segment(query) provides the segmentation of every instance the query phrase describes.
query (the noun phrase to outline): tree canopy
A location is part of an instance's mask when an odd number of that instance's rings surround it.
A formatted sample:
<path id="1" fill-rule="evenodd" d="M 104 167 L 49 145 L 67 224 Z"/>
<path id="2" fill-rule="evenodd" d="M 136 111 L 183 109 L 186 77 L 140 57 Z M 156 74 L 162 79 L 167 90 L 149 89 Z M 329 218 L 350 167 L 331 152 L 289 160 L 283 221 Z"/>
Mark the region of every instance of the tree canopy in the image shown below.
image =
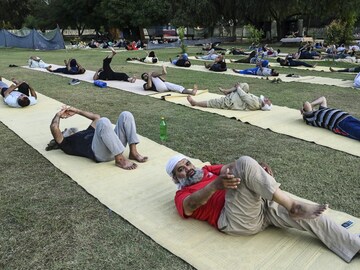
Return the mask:
<path id="1" fill-rule="evenodd" d="M 355 0 L 348 0 L 345 5 L 337 0 L 288 0 L 285 5 L 283 0 L 261 0 L 257 1 L 239 0 L 152 0 L 145 1 L 135 0 L 130 1 L 122 0 L 9 0 L 0 0 L 1 5 L 0 14 L 2 27 L 12 28 L 33 27 L 41 29 L 52 28 L 58 25 L 63 29 L 71 28 L 77 29 L 80 36 L 85 28 L 104 29 L 116 28 L 120 29 L 127 28 L 137 29 L 146 27 L 171 24 L 176 26 L 203 27 L 211 29 L 224 22 L 233 26 L 233 35 L 236 26 L 241 25 L 251 24 L 260 29 L 273 21 L 277 22 L 278 38 L 285 34 L 288 21 L 295 18 L 303 18 L 305 27 L 329 25 L 335 18 L 345 22 L 352 21 L 347 25 L 354 25 L 360 15 L 360 7 Z"/>

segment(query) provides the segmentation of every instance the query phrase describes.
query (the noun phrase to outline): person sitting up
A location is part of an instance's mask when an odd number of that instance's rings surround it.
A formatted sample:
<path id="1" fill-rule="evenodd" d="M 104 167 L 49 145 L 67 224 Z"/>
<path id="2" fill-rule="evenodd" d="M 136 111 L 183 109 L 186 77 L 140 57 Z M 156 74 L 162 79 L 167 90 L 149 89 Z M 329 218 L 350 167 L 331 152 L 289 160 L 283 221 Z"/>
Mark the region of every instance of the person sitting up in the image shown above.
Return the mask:
<path id="1" fill-rule="evenodd" d="M 31 68 L 43 68 L 48 69 L 46 68 L 51 68 L 51 65 L 44 62 L 40 57 L 34 56 L 30 56 L 29 60 L 28 61 L 28 66 Z"/>
<path id="2" fill-rule="evenodd" d="M 207 222 L 221 232 L 230 235 L 255 235 L 270 226 L 286 229 L 292 228 L 310 233 L 315 236 L 331 250 L 346 262 L 350 262 L 360 249 L 360 239 L 358 235 L 347 230 L 333 221 L 329 215 L 323 215 L 327 208 L 327 204 L 308 203 L 289 194 L 280 189 L 280 184 L 275 179 L 271 168 L 265 163 L 259 163 L 251 157 L 243 156 L 231 163 L 224 165 L 207 165 L 201 168 L 196 168 L 186 156 L 177 155 L 170 158 L 166 165 L 166 172 L 177 186 L 177 190 L 174 199 L 177 212 L 184 219 L 191 218 Z"/>
<path id="3" fill-rule="evenodd" d="M 356 140 L 360 140 L 360 120 L 352 116 L 348 113 L 338 109 L 328 108 L 326 98 L 322 96 L 310 102 L 307 101 L 303 103 L 303 107 L 300 111 L 306 124 L 317 127 L 322 127 L 330 130 L 337 134 L 345 136 Z M 318 110 L 314 110 L 314 106 L 319 106 Z"/>
<path id="4" fill-rule="evenodd" d="M 145 73 L 142 74 L 141 77 L 145 82 L 143 86 L 144 91 L 145 90 L 150 90 L 160 92 L 172 91 L 181 93 L 183 94 L 196 95 L 197 91 L 197 85 L 194 85 L 194 88 L 191 90 L 179 85 L 165 81 L 165 80 L 162 76 L 166 75 L 167 71 L 165 66 L 162 66 L 162 72 L 160 73 L 157 72 Z"/>
<path id="5" fill-rule="evenodd" d="M 13 83 L 10 87 L 5 83 L 2 81 L 2 77 L 0 77 L 0 87 L 1 95 L 3 96 L 5 104 L 6 104 L 11 107 L 18 108 L 34 105 L 37 103 L 37 95 L 35 91 L 28 83 L 24 81 L 20 81 L 13 79 L 12 80 L 14 84 Z"/>
<path id="6" fill-rule="evenodd" d="M 95 73 L 93 77 L 93 80 L 99 80 L 97 79 L 104 80 L 112 80 L 125 81 L 133 83 L 136 81 L 136 76 L 130 77 L 126 74 L 121 72 L 115 72 L 111 69 L 110 64 L 113 58 L 116 54 L 116 51 L 111 47 L 110 46 L 111 54 L 106 57 L 103 61 L 103 66 L 96 72 Z"/>
<path id="7" fill-rule="evenodd" d="M 225 96 L 223 97 L 207 100 L 209 101 L 196 101 L 190 96 L 187 97 L 187 99 L 192 106 L 195 106 L 221 109 L 236 110 L 262 110 L 267 111 L 271 110 L 272 106 L 271 100 L 263 96 L 258 97 L 250 93 L 249 92 L 249 85 L 246 83 L 236 83 L 233 87 L 229 89 L 225 89 L 219 88 L 220 90 Z"/>
<path id="8" fill-rule="evenodd" d="M 216 51 L 214 49 L 210 49 L 212 50 L 209 50 L 207 54 L 202 56 L 195 56 L 196 59 L 209 60 L 214 60 L 221 55 L 214 52 Z"/>
<path id="9" fill-rule="evenodd" d="M 52 68 L 50 67 L 45 68 L 50 72 L 56 73 L 60 73 L 73 75 L 80 74 L 84 74 L 86 70 L 80 64 L 76 59 L 72 59 L 72 58 L 67 61 L 68 60 L 64 60 L 65 65 L 66 66 L 62 68 L 58 68 L 54 70 L 50 69 Z"/>
<path id="10" fill-rule="evenodd" d="M 241 74 L 249 75 L 268 76 L 277 76 L 280 74 L 273 69 L 267 67 L 263 67 L 261 62 L 258 62 L 255 68 L 252 68 L 243 70 L 233 69 L 233 72 Z"/>
<path id="11" fill-rule="evenodd" d="M 292 57 L 286 56 L 285 59 L 283 59 L 279 57 L 278 56 L 277 61 L 280 65 L 281 66 L 291 66 L 289 67 L 303 66 L 313 68 L 317 67 L 316 66 L 316 64 L 314 64 L 312 65 L 302 61 L 293 60 Z"/>
<path id="12" fill-rule="evenodd" d="M 181 54 L 178 58 L 173 60 L 170 58 L 169 57 L 170 63 L 171 63 L 177 66 L 184 67 L 190 67 L 191 65 L 191 63 L 188 57 L 188 54 L 186 53 L 182 53 L 184 54 Z"/>
<path id="13" fill-rule="evenodd" d="M 67 154 L 89 158 L 97 162 L 107 162 L 115 159 L 115 165 L 123 169 L 130 170 L 137 168 L 137 164 L 129 160 L 135 160 L 141 163 L 145 162 L 149 159 L 139 154 L 137 147 L 139 140 L 136 130 L 135 120 L 132 114 L 126 111 L 120 114 L 116 124 L 115 129 L 109 119 L 94 113 L 85 111 L 69 106 L 63 106 L 61 110 L 55 114 L 50 126 L 52 135 L 59 148 Z M 76 114 L 85 117 L 92 121 L 88 128 L 85 130 L 77 132 L 65 137 L 63 133 L 60 129 L 60 119 L 66 119 Z M 130 151 L 128 160 L 124 157 L 123 153 L 127 144 L 129 144 Z"/>
<path id="14" fill-rule="evenodd" d="M 227 70 L 227 66 L 226 64 L 224 55 L 220 55 L 216 58 L 215 58 L 214 62 L 211 64 L 204 63 L 205 68 L 212 71 L 219 72 L 223 72 Z"/>

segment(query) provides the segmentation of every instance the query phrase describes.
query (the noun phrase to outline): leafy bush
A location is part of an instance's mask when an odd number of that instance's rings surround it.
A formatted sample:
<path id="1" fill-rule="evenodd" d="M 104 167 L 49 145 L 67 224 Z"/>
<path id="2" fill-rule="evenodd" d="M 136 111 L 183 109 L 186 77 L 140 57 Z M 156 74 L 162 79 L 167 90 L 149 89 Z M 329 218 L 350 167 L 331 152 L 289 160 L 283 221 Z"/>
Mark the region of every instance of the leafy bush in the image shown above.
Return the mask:
<path id="1" fill-rule="evenodd" d="M 186 53 L 187 49 L 187 47 L 184 42 L 185 32 L 185 27 L 182 26 L 178 28 L 178 33 L 180 40 L 181 44 L 180 48 L 181 46 L 181 51 L 182 53 Z"/>
<path id="2" fill-rule="evenodd" d="M 250 24 L 249 24 L 245 26 L 247 27 L 246 28 L 249 33 L 249 37 L 248 37 L 250 42 L 252 43 L 259 44 L 264 34 L 263 30 L 255 28 L 256 27 Z"/>
<path id="3" fill-rule="evenodd" d="M 352 16 L 351 16 L 345 20 L 336 19 L 331 22 L 327 27 L 326 25 L 326 42 L 329 44 L 343 44 L 341 43 L 347 44 L 351 43 L 354 38 L 353 35 L 354 26 L 356 21 L 356 17 Z"/>

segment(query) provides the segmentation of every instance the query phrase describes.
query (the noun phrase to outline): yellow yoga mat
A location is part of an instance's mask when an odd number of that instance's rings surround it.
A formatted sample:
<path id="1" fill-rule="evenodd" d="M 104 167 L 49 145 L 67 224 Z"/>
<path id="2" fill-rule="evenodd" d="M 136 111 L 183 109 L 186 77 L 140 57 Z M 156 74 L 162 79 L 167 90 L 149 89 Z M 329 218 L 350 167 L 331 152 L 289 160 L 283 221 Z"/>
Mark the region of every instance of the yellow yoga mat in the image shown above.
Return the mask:
<path id="1" fill-rule="evenodd" d="M 139 152 L 149 156 L 149 161 L 139 165 L 137 169 L 132 171 L 127 171 L 116 167 L 113 162 L 103 163 L 96 163 L 85 158 L 66 155 L 60 150 L 46 152 L 44 149 L 51 137 L 49 126 L 54 114 L 58 111 L 62 103 L 38 93 L 38 105 L 20 109 L 11 108 L 1 103 L 0 108 L 0 121 L 13 131 L 54 165 L 83 187 L 86 191 L 112 210 L 123 217 L 158 243 L 198 269 L 332 269 L 356 270 L 360 268 L 360 258 L 358 257 L 348 264 L 331 252 L 319 241 L 309 234 L 293 230 L 285 230 L 270 228 L 254 236 L 240 237 L 227 236 L 219 232 L 206 223 L 194 220 L 185 220 L 179 217 L 176 211 L 173 200 L 176 188 L 165 171 L 165 165 L 169 157 L 173 156 L 176 152 L 162 145 L 156 143 L 144 137 L 140 136 Z M 351 219 L 357 223 L 349 229 L 355 233 L 360 233 L 360 219 L 348 215 L 340 212 L 330 210 L 326 213 L 330 215 L 339 223 Z M 76 126 L 80 128 L 86 128 L 90 121 L 78 115 L 62 121 L 62 127 Z M 198 166 L 204 164 L 199 160 L 192 160 Z"/>
<path id="2" fill-rule="evenodd" d="M 234 118 L 243 122 L 265 129 L 269 129 L 274 132 L 287 135 L 324 146 L 351 154 L 356 156 L 360 156 L 360 143 L 359 141 L 338 135 L 324 128 L 313 127 L 308 125 L 303 121 L 299 110 L 291 109 L 286 107 L 274 106 L 271 111 L 263 111 L 259 110 L 255 111 L 244 111 L 206 108 L 195 106 L 191 106 L 184 95 L 172 93 L 170 95 L 164 96 L 165 100 L 173 103 L 187 106 L 199 110 L 218 114 L 230 118 Z M 205 91 L 199 91 L 199 94 L 193 97 L 197 101 L 205 101 L 210 99 L 219 98 L 223 96 Z M 163 95 L 157 94 L 151 96 L 158 98 Z"/>

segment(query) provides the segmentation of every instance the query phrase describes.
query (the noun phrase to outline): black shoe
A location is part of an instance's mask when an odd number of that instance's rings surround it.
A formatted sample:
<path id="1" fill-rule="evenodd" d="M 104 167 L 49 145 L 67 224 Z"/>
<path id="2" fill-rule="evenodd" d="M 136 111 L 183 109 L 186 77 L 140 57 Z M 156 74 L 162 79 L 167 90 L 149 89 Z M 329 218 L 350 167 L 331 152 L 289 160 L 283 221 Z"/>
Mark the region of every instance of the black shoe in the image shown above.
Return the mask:
<path id="1" fill-rule="evenodd" d="M 69 83 L 69 85 L 75 85 L 80 84 L 80 80 L 76 79 L 72 79 Z"/>

